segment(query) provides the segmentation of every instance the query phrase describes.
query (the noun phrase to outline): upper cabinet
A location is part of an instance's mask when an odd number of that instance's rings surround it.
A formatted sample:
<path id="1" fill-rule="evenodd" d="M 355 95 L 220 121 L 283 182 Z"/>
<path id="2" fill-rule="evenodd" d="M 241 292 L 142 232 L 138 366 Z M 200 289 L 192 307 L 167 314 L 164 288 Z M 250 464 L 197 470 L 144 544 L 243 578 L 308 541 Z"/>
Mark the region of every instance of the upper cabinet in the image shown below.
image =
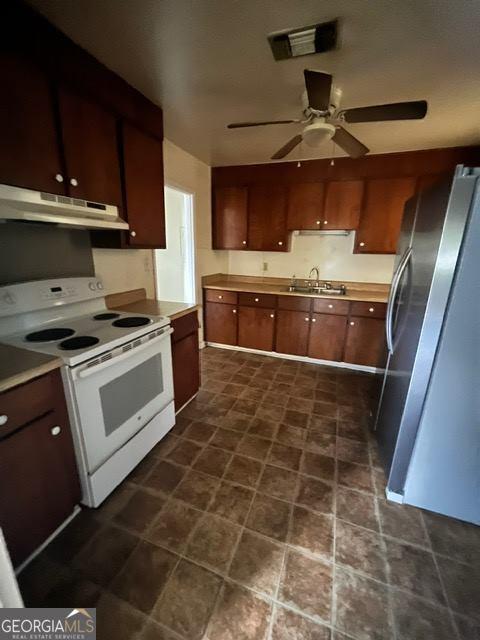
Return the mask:
<path id="1" fill-rule="evenodd" d="M 46 75 L 30 61 L 19 56 L 3 53 L 0 57 L 0 71 L 2 86 L 2 96 L 0 102 L 0 183 L 64 195 L 66 187 L 54 114 L 53 92 Z"/>
<path id="2" fill-rule="evenodd" d="M 312 182 L 310 183 L 301 183 L 290 185 L 288 192 L 288 205 L 287 226 L 288 230 L 309 230 L 322 229 L 324 219 L 323 215 L 324 185 L 322 182 Z"/>
<path id="3" fill-rule="evenodd" d="M 366 181 L 364 204 L 360 218 L 360 222 L 356 236 L 355 253 L 369 253 L 392 254 L 396 252 L 396 246 L 402 220 L 405 202 L 415 194 L 416 178 L 412 177 L 405 178 L 377 179 Z"/>
<path id="4" fill-rule="evenodd" d="M 163 150 L 161 141 L 139 130 L 128 123 L 124 123 L 122 132 L 124 175 L 125 199 L 127 216 L 130 227 L 128 238 L 129 246 L 166 248 L 164 201 L 163 166 Z"/>
<path id="5" fill-rule="evenodd" d="M 213 190 L 213 219 L 212 223 L 213 243 L 213 249 L 247 249 L 248 237 L 248 191 L 247 187 L 238 186 L 240 187 L 220 187 Z"/>
<path id="6" fill-rule="evenodd" d="M 364 180 L 344 180 L 342 181 L 332 181 L 327 183 L 322 225 L 323 229 L 355 230 L 358 228 L 363 199 L 364 187 Z"/>
<path id="7" fill-rule="evenodd" d="M 287 213 L 287 190 L 284 186 L 276 184 L 267 184 L 265 185 L 254 185 L 249 188 L 249 197 L 248 212 L 249 216 L 248 235 L 248 246 L 249 250 L 270 251 L 288 251 L 288 237 L 286 225 Z"/>
<path id="8" fill-rule="evenodd" d="M 119 206 L 121 207 L 122 201 L 117 132 L 117 121 L 115 116 L 95 103 L 79 95 L 59 89 L 59 107 L 69 191 L 71 196 Z"/>

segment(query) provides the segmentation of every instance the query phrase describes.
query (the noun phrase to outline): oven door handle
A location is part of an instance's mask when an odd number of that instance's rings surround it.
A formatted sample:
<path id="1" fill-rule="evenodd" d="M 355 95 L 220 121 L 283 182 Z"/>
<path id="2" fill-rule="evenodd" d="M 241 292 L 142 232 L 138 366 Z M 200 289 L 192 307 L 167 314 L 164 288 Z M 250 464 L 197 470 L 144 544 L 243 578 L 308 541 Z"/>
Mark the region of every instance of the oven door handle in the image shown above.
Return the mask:
<path id="1" fill-rule="evenodd" d="M 161 334 L 145 342 L 137 347 L 133 347 L 124 353 L 123 353 L 97 365 L 92 367 L 87 367 L 78 372 L 77 376 L 83 379 L 91 376 L 102 370 L 120 362 L 130 357 L 131 355 L 136 354 L 164 340 L 173 333 L 173 329 L 170 327 L 167 329 L 162 329 Z"/>

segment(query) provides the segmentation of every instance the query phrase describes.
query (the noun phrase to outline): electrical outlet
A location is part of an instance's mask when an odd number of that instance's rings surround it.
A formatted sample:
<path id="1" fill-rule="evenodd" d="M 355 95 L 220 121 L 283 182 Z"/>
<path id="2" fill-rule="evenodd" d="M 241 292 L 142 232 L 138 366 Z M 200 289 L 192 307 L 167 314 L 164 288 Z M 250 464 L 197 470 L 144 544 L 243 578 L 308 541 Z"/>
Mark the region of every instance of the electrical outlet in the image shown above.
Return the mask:
<path id="1" fill-rule="evenodd" d="M 268 270 L 268 264 L 267 262 L 263 262 L 263 272 L 267 272 Z"/>

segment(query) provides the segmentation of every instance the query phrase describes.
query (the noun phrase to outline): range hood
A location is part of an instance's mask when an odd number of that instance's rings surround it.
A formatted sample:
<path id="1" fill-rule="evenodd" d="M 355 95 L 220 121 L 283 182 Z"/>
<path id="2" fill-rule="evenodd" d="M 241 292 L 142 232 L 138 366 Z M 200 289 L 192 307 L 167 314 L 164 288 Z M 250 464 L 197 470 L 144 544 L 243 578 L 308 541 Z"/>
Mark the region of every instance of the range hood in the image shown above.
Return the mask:
<path id="1" fill-rule="evenodd" d="M 120 217 L 116 206 L 89 201 L 82 199 L 53 194 L 5 185 L 0 185 L 0 221 L 21 221 L 40 222 L 85 229 L 104 229 L 127 230 L 130 225 Z"/>

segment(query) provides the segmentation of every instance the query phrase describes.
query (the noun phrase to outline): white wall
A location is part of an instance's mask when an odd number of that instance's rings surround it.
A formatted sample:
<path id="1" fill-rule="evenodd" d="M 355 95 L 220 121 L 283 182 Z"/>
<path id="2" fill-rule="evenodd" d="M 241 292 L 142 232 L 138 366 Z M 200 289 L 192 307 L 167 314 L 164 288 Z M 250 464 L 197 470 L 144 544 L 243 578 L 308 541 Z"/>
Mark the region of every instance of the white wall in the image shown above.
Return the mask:
<path id="1" fill-rule="evenodd" d="M 153 258 L 151 250 L 129 249 L 93 249 L 93 257 L 96 274 L 102 278 L 107 294 L 120 292 L 140 288 L 145 288 L 147 292 L 147 297 L 155 297 Z"/>
<path id="2" fill-rule="evenodd" d="M 299 278 L 307 277 L 310 270 L 313 266 L 318 266 L 320 271 L 320 278 L 327 280 L 389 283 L 392 277 L 394 256 L 386 255 L 369 255 L 353 254 L 354 232 L 347 236 L 292 236 L 292 242 L 291 251 L 286 253 L 268 252 L 228 251 L 228 273 L 243 275 L 277 277 L 290 277 L 294 274 Z M 263 271 L 263 262 L 268 263 L 268 271 Z"/>

